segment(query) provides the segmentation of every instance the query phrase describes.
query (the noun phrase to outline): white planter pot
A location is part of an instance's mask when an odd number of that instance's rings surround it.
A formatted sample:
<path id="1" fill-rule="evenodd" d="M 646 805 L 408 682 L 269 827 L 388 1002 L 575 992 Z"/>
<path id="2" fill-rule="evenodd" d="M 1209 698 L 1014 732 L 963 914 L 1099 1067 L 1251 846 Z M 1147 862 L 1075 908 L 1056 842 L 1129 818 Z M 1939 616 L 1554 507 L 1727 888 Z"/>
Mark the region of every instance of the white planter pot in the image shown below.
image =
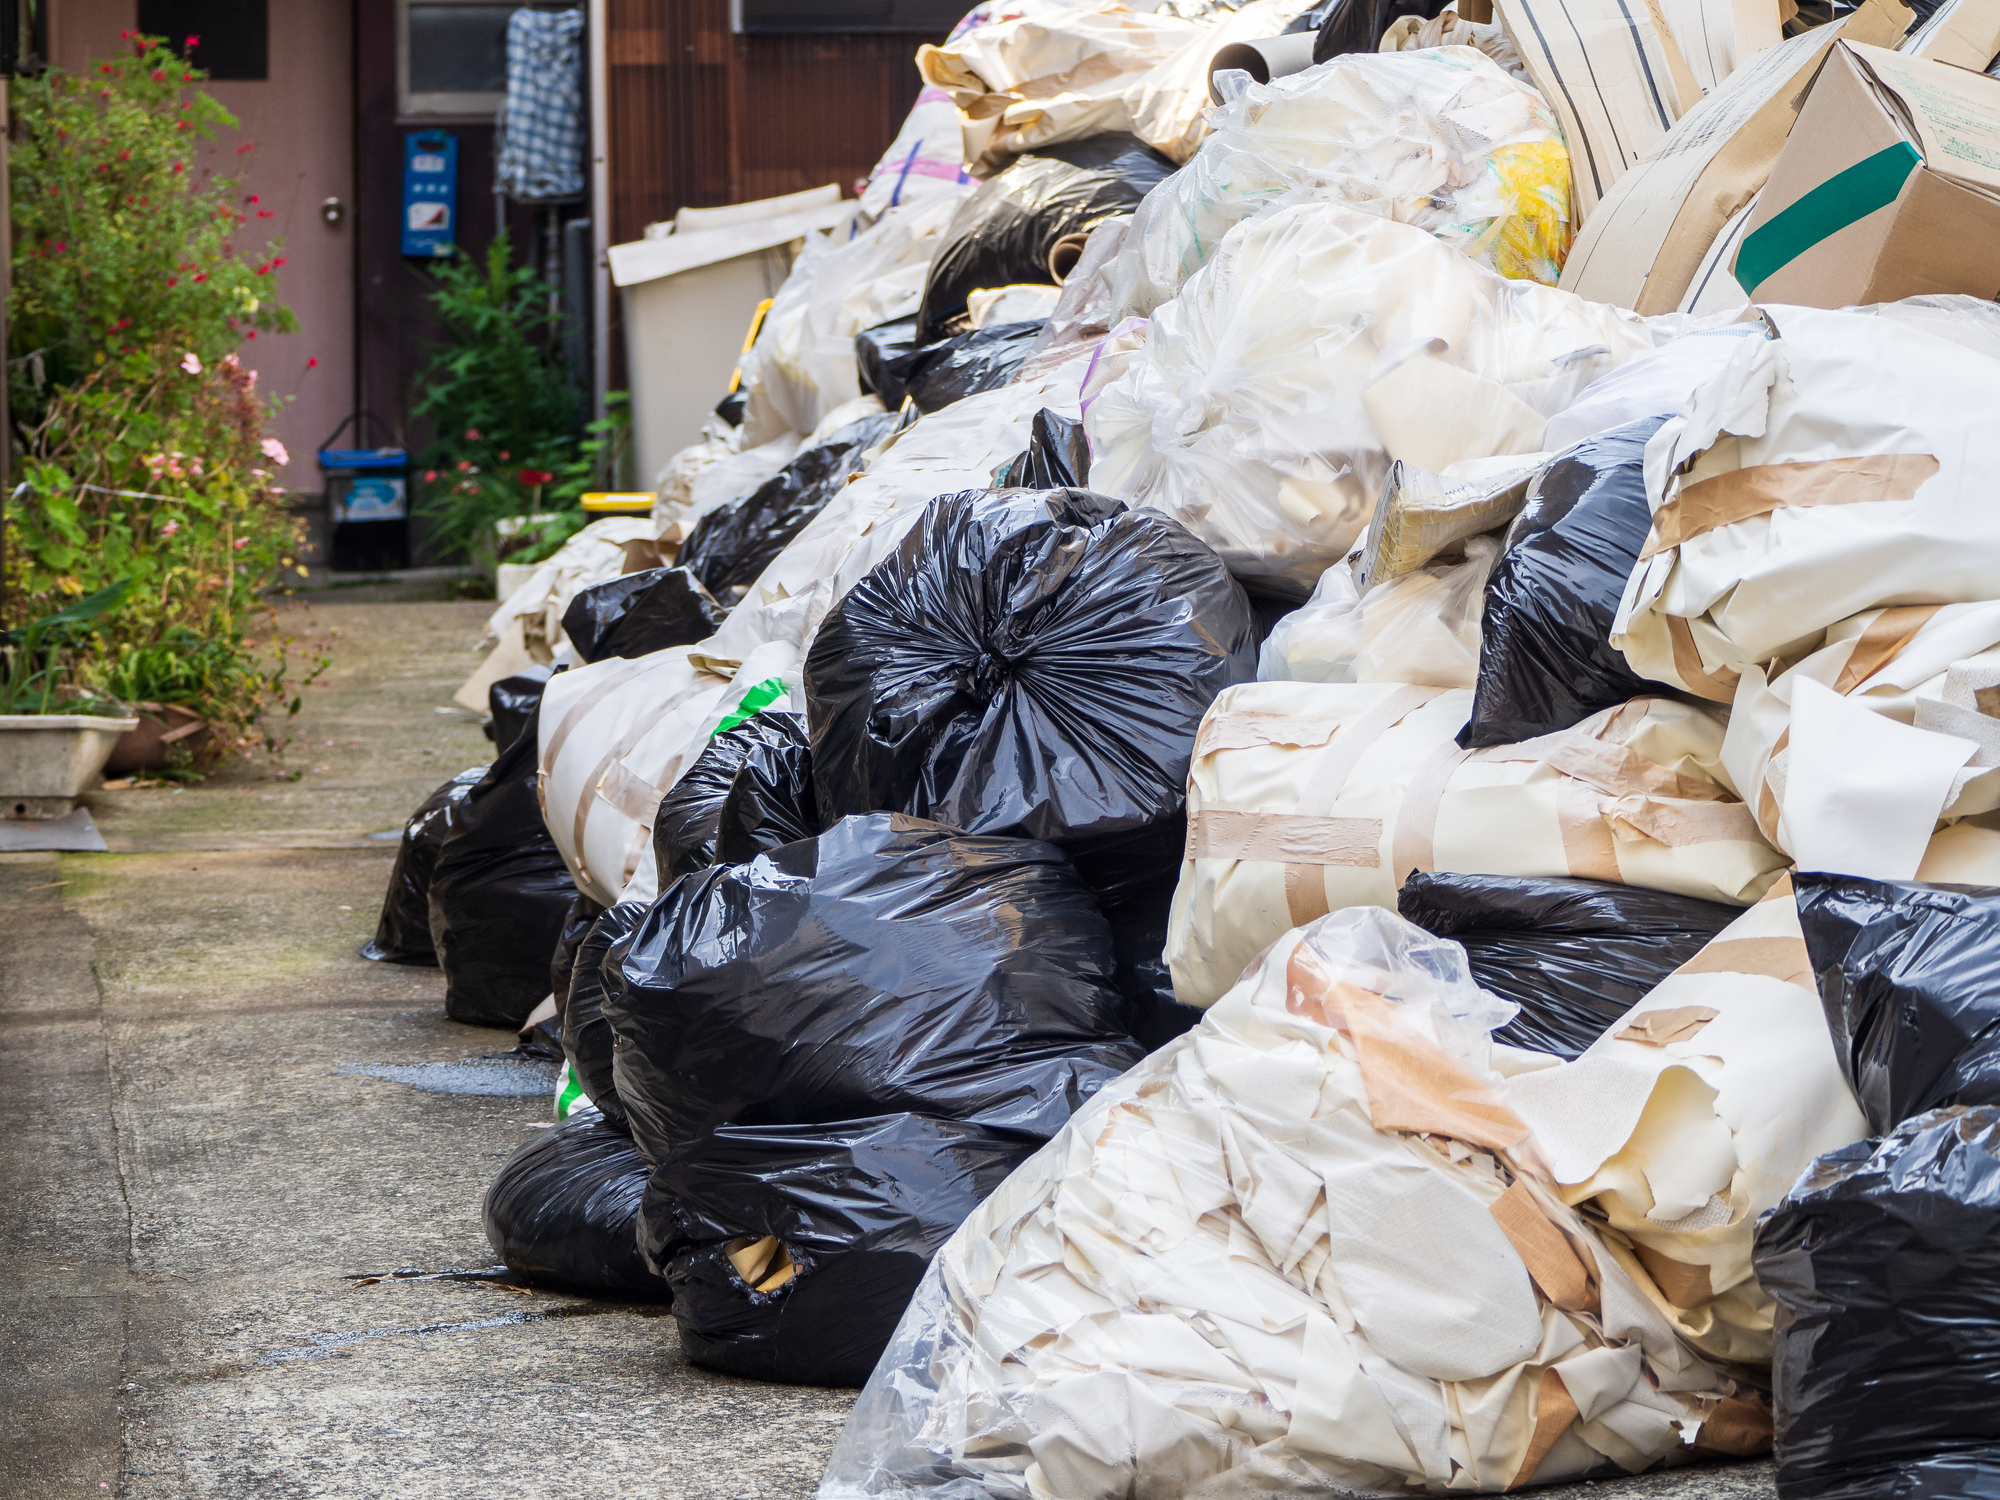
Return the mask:
<path id="1" fill-rule="evenodd" d="M 94 785 L 121 734 L 137 726 L 138 719 L 72 715 L 0 715 L 0 818 L 38 819 L 64 816 L 74 808 L 77 798 Z"/>

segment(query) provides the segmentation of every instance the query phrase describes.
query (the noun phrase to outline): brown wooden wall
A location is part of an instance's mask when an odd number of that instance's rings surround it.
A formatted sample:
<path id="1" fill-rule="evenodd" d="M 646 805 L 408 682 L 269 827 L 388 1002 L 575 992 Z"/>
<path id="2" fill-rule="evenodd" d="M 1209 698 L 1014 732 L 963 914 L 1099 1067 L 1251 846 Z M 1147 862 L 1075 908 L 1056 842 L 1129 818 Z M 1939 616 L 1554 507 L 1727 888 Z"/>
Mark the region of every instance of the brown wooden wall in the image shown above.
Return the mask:
<path id="1" fill-rule="evenodd" d="M 730 0 L 607 0 L 609 158 L 612 183 L 611 244 L 638 239 L 646 224 L 671 217 L 678 208 L 748 201 L 835 182 L 850 192 L 887 147 L 922 86 L 912 58 L 923 38 L 908 35 L 738 36 L 730 32 Z"/>

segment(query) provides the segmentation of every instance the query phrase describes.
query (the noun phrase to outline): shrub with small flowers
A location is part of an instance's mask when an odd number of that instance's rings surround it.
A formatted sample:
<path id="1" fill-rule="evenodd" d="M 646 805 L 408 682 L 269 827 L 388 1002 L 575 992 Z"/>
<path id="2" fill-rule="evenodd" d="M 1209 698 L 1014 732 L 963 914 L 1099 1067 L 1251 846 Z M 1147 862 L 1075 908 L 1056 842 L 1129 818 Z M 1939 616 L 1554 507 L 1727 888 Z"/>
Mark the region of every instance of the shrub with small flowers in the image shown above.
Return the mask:
<path id="1" fill-rule="evenodd" d="M 92 622 L 94 650 L 81 659 L 77 687 L 93 687 L 133 653 L 171 642 L 200 642 L 210 686 L 186 701 L 213 724 L 219 750 L 276 742 L 265 721 L 287 698 L 285 649 L 269 641 L 267 591 L 294 562 L 301 536 L 273 472 L 289 455 L 263 428 L 274 407 L 237 351 L 257 334 L 294 331 L 292 314 L 273 300 L 277 245 L 239 254 L 236 238 L 251 235 L 256 201 L 232 178 L 193 169 L 197 145 L 237 122 L 195 84 L 203 77 L 154 38 L 127 33 L 127 50 L 76 75 L 54 69 L 17 86 L 12 171 L 14 249 L 10 298 L 9 387 L 28 493 L 8 505 L 4 625 L 34 618 L 110 584 L 131 580 L 116 609 Z M 217 669 L 218 651 L 236 665 Z"/>

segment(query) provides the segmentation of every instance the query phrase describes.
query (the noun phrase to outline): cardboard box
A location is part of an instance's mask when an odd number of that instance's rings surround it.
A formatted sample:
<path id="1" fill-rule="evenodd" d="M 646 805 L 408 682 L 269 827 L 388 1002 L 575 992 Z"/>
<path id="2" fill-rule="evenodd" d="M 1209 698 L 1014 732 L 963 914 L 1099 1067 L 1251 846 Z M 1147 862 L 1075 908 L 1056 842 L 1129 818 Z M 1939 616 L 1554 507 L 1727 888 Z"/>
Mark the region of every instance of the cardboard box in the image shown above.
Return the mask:
<path id="1" fill-rule="evenodd" d="M 1735 254 L 1734 276 L 1755 300 L 1832 308 L 1888 301 L 1919 294 L 1964 293 L 1991 300 L 2000 290 L 2000 80 L 1945 64 L 1842 40 L 1828 53 Z"/>

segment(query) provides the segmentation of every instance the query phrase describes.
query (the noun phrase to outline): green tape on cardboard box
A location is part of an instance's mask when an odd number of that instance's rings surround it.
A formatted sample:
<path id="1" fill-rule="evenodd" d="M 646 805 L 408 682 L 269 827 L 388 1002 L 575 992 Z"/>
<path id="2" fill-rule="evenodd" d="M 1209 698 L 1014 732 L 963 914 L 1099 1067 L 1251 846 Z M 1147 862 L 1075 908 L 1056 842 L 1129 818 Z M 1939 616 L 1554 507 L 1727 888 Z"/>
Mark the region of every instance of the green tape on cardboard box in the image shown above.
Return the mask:
<path id="1" fill-rule="evenodd" d="M 1822 182 L 1743 240 L 1731 269 L 1738 283 L 1753 295 L 1766 279 L 1808 249 L 1894 201 L 1911 173 L 1921 164 L 1920 154 L 1905 140 L 1876 153 Z"/>

